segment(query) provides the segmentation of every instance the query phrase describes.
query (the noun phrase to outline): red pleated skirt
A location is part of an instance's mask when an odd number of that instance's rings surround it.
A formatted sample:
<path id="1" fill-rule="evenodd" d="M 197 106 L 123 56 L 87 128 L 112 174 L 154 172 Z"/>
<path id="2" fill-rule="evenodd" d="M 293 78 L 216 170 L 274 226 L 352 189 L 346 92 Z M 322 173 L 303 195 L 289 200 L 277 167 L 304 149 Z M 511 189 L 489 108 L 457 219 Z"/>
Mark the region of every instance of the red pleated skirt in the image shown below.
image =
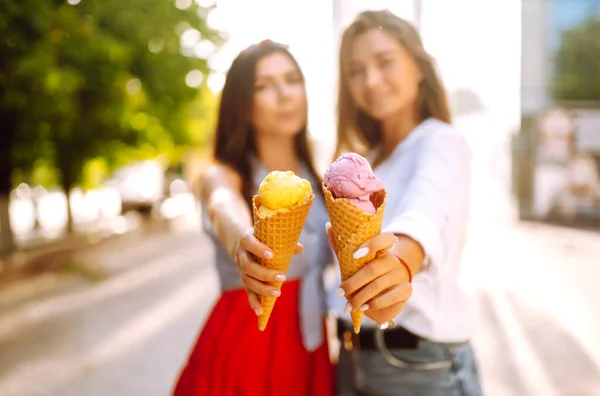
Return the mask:
<path id="1" fill-rule="evenodd" d="M 225 292 L 216 304 L 203 329 L 176 384 L 173 392 L 174 396 L 332 396 L 334 387 L 333 370 L 326 342 L 313 352 L 308 352 L 302 342 L 299 315 L 299 303 L 300 281 L 289 281 L 282 286 L 282 295 L 278 299 L 268 324 L 264 332 L 259 331 L 257 325 L 257 317 L 249 306 L 245 290 L 234 290 Z"/>

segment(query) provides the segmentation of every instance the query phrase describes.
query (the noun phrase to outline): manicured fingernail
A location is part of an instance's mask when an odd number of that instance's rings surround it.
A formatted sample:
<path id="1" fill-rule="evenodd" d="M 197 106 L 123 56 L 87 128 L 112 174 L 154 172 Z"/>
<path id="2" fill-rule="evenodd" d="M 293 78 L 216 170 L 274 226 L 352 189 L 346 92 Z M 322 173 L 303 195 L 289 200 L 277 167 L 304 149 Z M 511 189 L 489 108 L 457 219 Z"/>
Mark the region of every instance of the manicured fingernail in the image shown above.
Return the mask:
<path id="1" fill-rule="evenodd" d="M 343 288 L 339 288 L 337 289 L 335 294 L 340 297 L 344 296 L 345 294 L 345 292 Z"/>
<path id="2" fill-rule="evenodd" d="M 281 293 L 279 290 L 273 289 L 269 291 L 269 295 L 273 297 L 278 297 L 282 294 Z"/>
<path id="3" fill-rule="evenodd" d="M 273 257 L 273 253 L 270 251 L 266 251 L 263 253 L 263 257 L 266 259 L 272 259 Z"/>
<path id="4" fill-rule="evenodd" d="M 363 304 L 365 305 L 361 306 L 360 310 L 364 312 L 365 311 L 369 309 L 371 307 L 367 304 Z"/>
<path id="5" fill-rule="evenodd" d="M 353 257 L 355 259 L 359 259 L 365 257 L 369 252 L 369 248 L 367 247 L 363 247 L 354 252 Z"/>
<path id="6" fill-rule="evenodd" d="M 275 276 L 275 280 L 279 282 L 283 282 L 287 280 L 286 279 L 285 275 L 281 274 L 279 274 Z"/>
<path id="7" fill-rule="evenodd" d="M 393 251 L 398 241 L 398 237 L 395 237 L 395 239 L 394 243 L 390 249 L 387 250 L 389 251 Z"/>
<path id="8" fill-rule="evenodd" d="M 257 316 L 258 316 L 262 313 L 262 309 L 260 308 L 255 308 L 254 311 Z"/>
<path id="9" fill-rule="evenodd" d="M 352 310 L 352 305 L 350 303 L 346 303 L 344 310 L 345 313 L 350 313 Z"/>

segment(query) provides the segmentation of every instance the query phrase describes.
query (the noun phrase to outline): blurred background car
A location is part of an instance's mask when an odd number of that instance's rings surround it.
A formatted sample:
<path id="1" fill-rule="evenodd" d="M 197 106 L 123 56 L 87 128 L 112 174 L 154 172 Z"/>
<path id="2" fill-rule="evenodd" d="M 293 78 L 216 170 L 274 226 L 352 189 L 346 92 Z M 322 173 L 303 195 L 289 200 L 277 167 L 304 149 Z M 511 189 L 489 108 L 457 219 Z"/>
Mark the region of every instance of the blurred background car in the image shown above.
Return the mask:
<path id="1" fill-rule="evenodd" d="M 165 186 L 167 186 L 164 168 L 156 161 L 151 160 L 137 162 L 118 170 L 113 177 L 106 182 L 106 185 L 117 190 L 121 198 L 122 214 L 132 210 L 145 214 L 149 214 L 164 201 L 167 196 Z"/>

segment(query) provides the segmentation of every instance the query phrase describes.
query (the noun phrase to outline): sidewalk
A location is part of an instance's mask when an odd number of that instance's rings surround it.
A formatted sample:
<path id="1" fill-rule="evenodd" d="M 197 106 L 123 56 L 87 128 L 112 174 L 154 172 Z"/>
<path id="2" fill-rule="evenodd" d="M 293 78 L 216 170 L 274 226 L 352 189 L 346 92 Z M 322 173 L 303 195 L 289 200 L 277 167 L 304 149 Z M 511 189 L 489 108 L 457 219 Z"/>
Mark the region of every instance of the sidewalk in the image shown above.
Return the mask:
<path id="1" fill-rule="evenodd" d="M 152 221 L 123 234 L 85 235 L 73 235 L 35 249 L 15 253 L 9 258 L 0 262 L 5 271 L 0 271 L 0 312 L 34 300 L 42 299 L 57 293 L 67 293 L 75 288 L 88 287 L 92 283 L 104 280 L 127 271 L 161 252 L 190 242 L 188 237 L 180 237 L 191 233 L 195 235 L 199 227 L 196 214 L 165 220 Z"/>
<path id="2" fill-rule="evenodd" d="M 68 266 L 72 264 L 75 257 L 86 251 L 116 239 L 122 239 L 128 235 L 134 235 L 160 229 L 171 221 L 162 219 L 158 220 L 143 219 L 138 223 L 115 230 L 98 230 L 94 232 L 65 235 L 56 239 L 23 247 L 8 256 L 0 257 L 0 290 L 18 280 L 35 275 L 63 269 L 69 271 Z"/>
<path id="3" fill-rule="evenodd" d="M 0 288 L 20 278 L 37 273 L 56 269 L 61 264 L 68 260 L 76 252 L 89 246 L 98 240 L 89 235 L 74 234 L 30 248 L 18 250 L 10 255 L 0 259 Z"/>

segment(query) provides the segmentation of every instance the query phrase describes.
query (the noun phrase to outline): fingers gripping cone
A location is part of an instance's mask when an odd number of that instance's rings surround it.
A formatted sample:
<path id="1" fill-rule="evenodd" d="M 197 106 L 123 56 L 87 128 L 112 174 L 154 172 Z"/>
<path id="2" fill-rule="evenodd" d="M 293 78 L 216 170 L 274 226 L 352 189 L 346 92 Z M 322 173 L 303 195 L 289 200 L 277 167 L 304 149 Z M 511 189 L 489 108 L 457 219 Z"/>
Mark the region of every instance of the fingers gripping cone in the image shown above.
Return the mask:
<path id="1" fill-rule="evenodd" d="M 324 193 L 326 205 L 332 227 L 336 245 L 336 254 L 340 267 L 342 281 L 348 279 L 369 262 L 374 259 L 377 252 L 370 252 L 367 256 L 354 260 L 353 255 L 362 243 L 381 232 L 384 212 L 387 196 L 385 189 L 372 193 L 370 199 L 376 209 L 376 214 L 366 212 L 347 200 L 342 198 L 338 199 L 334 198 L 323 182 L 322 187 Z M 362 320 L 363 312 L 355 310 L 351 312 L 351 316 L 355 334 L 359 333 Z"/>
<path id="2" fill-rule="evenodd" d="M 266 216 L 259 213 L 260 201 L 259 196 L 254 196 L 253 201 L 254 229 L 254 234 L 257 239 L 271 248 L 274 254 L 273 260 L 266 260 L 260 257 L 255 257 L 258 262 L 266 267 L 286 273 L 294 255 L 295 249 L 309 212 L 311 206 L 315 195 L 311 195 L 310 199 L 304 202 Z M 261 331 L 265 330 L 276 301 L 277 297 L 272 297 L 258 296 L 263 309 L 262 314 L 258 318 L 258 326 Z M 273 282 L 271 285 L 280 289 L 282 284 Z"/>

